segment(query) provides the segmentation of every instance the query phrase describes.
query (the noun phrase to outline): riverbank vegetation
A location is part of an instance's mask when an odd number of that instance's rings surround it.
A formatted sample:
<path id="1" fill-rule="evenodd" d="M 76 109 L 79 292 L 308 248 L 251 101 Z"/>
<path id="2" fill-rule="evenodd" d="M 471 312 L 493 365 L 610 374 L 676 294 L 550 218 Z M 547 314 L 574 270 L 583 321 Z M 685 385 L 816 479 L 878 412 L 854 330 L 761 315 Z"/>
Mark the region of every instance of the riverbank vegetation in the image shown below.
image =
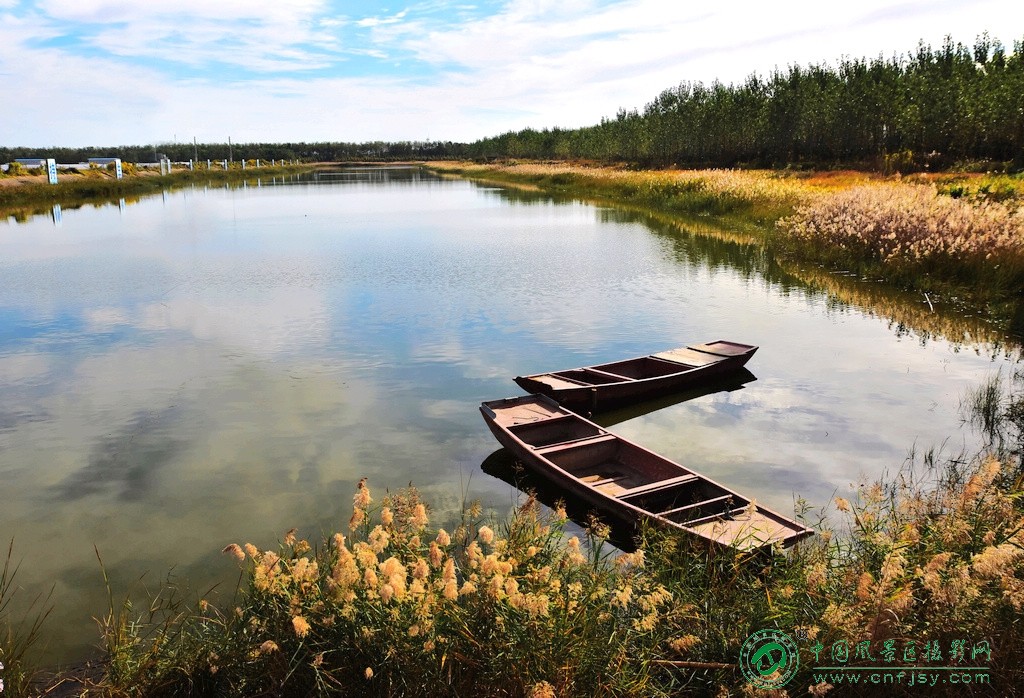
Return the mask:
<path id="1" fill-rule="evenodd" d="M 924 291 L 972 289 L 981 301 L 1017 301 L 1024 284 L 1024 209 L 1017 197 L 1007 201 L 971 200 L 942 195 L 934 185 L 888 183 L 857 186 L 800 204 L 792 216 L 779 219 L 777 241 L 782 249 L 833 268 L 843 268 L 878 275 L 899 286 L 919 288 Z"/>
<path id="2" fill-rule="evenodd" d="M 215 182 L 219 183 L 238 182 L 248 179 L 294 175 L 314 169 L 308 164 L 267 166 L 256 168 L 254 160 L 246 170 L 240 163 L 234 163 L 226 170 L 218 167 L 208 170 L 204 167 L 191 170 L 178 167 L 165 176 L 151 169 L 138 168 L 125 162 L 123 179 L 116 179 L 111 168 L 85 168 L 73 171 L 62 170 L 58 176 L 58 184 L 48 184 L 45 174 L 26 172 L 0 177 L 0 215 L 22 218 L 47 211 L 55 204 L 71 208 L 83 205 L 116 202 L 121 198 L 132 199 L 171 188 L 191 184 Z"/>

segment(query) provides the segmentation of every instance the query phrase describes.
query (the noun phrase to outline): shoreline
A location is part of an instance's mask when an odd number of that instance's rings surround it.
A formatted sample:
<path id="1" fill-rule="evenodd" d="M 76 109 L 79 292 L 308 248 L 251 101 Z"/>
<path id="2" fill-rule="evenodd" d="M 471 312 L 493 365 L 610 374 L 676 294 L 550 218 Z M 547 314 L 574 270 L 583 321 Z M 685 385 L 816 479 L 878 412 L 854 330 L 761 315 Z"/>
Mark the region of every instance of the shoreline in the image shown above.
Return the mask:
<path id="1" fill-rule="evenodd" d="M 119 180 L 111 172 L 101 169 L 59 173 L 57 185 L 50 185 L 45 174 L 0 176 L 0 217 L 31 215 L 44 213 L 53 205 L 72 206 L 104 202 L 115 202 L 121 198 L 136 198 L 162 190 L 200 181 L 232 182 L 241 181 L 255 177 L 293 175 L 309 172 L 323 166 L 320 162 L 306 164 L 242 169 L 240 165 L 228 169 L 194 170 L 176 169 L 166 176 L 149 169 L 138 169 Z"/>
<path id="2" fill-rule="evenodd" d="M 812 285 L 819 284 L 823 273 L 870 280 L 896 292 L 918 294 L 930 305 L 980 317 L 1019 342 L 1024 341 L 1024 198 L 1024 176 L 950 172 L 887 175 L 853 170 L 818 171 L 694 169 L 655 170 L 547 161 L 509 161 L 493 163 L 430 161 L 423 165 L 438 174 L 527 189 L 553 195 L 643 209 L 687 222 L 710 222 L 735 231 L 765 249 L 797 277 Z M 842 210 L 856 214 L 845 230 L 835 230 L 831 223 Z M 863 234 L 874 229 L 874 237 Z"/>

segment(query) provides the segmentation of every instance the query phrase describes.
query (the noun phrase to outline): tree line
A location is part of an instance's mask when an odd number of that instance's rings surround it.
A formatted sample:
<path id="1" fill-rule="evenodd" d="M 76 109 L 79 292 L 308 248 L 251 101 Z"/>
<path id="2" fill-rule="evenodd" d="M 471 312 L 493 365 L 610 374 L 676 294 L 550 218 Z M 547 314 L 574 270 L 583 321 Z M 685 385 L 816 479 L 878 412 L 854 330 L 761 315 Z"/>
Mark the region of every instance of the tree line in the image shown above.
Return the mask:
<path id="1" fill-rule="evenodd" d="M 842 60 L 835 66 L 822 64 L 776 70 L 764 78 L 754 73 L 741 84 L 684 82 L 663 92 L 641 110 L 623 110 L 593 126 L 576 129 L 525 129 L 472 143 L 467 150 L 474 157 L 574 158 L 629 162 L 651 166 L 768 166 L 845 164 L 895 169 L 950 166 L 982 161 L 1008 163 L 1017 169 L 1024 167 L 1024 42 L 1016 41 L 1011 52 L 984 34 L 969 48 L 948 38 L 938 50 L 922 43 L 905 57 Z"/>
<path id="2" fill-rule="evenodd" d="M 54 157 L 60 162 L 84 162 L 90 157 L 120 157 L 127 162 L 152 162 L 162 155 L 175 161 L 241 159 L 320 161 L 381 161 L 459 158 L 490 159 L 497 158 L 580 159 L 658 167 L 677 166 L 719 167 L 852 166 L 889 170 L 970 166 L 1024 169 L 1024 41 L 1015 41 L 1011 52 L 984 33 L 971 48 L 947 38 L 938 50 L 921 42 L 913 53 L 890 58 L 842 59 L 834 66 L 822 63 L 774 70 L 766 78 L 754 73 L 740 84 L 684 82 L 661 93 L 642 109 L 620 109 L 615 118 L 604 118 L 596 125 L 574 129 L 525 129 L 467 143 L 404 141 L 230 144 L 163 143 L 151 145 L 79 148 L 0 148 L 0 163 L 23 157 Z"/>
<path id="3" fill-rule="evenodd" d="M 146 145 L 69 147 L 0 147 L 0 162 L 10 162 L 20 158 L 53 158 L 60 163 L 82 163 L 93 157 L 117 157 L 127 162 L 140 163 L 157 162 L 161 156 L 176 162 L 214 160 L 259 160 L 269 162 L 279 160 L 310 162 L 325 161 L 388 161 L 456 157 L 465 154 L 466 145 L 447 142 L 402 141 L 398 142 L 375 141 L 359 143 L 340 142 L 288 143 L 159 143 Z"/>

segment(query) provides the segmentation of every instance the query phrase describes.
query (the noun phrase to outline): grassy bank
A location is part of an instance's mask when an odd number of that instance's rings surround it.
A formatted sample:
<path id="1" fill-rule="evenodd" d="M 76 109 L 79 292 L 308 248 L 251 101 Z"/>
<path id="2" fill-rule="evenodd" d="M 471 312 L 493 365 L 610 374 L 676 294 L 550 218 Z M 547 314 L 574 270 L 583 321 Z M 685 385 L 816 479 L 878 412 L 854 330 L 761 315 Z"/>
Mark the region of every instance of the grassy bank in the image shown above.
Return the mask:
<path id="1" fill-rule="evenodd" d="M 160 175 L 154 171 L 129 168 L 121 180 L 116 179 L 112 172 L 97 168 L 73 172 L 61 171 L 56 185 L 48 184 L 45 175 L 19 176 L 0 176 L 0 216 L 13 216 L 20 218 L 47 212 L 55 204 L 71 208 L 92 204 L 115 202 L 122 198 L 134 199 L 170 188 L 196 183 L 241 181 L 252 178 L 294 175 L 314 169 L 312 165 L 293 165 L 242 169 L 238 163 L 230 169 L 195 170 L 177 169 L 168 175 Z"/>
<path id="2" fill-rule="evenodd" d="M 765 226 L 788 214 L 814 190 L 815 185 L 770 171 L 692 170 L 676 171 L 641 171 L 560 163 L 512 162 L 502 165 L 484 165 L 468 163 L 433 162 L 427 164 L 436 171 L 481 180 L 529 186 L 548 192 L 605 199 L 690 216 L 709 216 L 728 217 L 751 224 Z"/>
<path id="3" fill-rule="evenodd" d="M 555 193 L 623 203 L 684 216 L 715 217 L 747 233 L 777 256 L 797 266 L 822 267 L 887 282 L 895 287 L 929 294 L 929 302 L 958 303 L 993 316 L 1013 331 L 1024 335 L 1024 180 L 1019 176 L 957 173 L 890 176 L 856 172 L 799 172 L 756 170 L 711 170 L 645 171 L 560 164 L 512 163 L 497 165 L 429 163 L 434 170 L 482 180 L 528 186 Z"/>

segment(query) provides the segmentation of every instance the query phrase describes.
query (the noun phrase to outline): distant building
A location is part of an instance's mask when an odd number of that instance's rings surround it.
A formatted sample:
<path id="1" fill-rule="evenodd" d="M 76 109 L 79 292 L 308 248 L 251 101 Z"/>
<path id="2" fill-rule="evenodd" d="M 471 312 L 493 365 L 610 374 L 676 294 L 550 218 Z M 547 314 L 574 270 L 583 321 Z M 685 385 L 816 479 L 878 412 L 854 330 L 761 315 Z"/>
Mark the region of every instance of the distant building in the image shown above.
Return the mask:
<path id="1" fill-rule="evenodd" d="M 88 164 L 95 164 L 99 166 L 105 166 L 115 162 L 120 158 L 108 157 L 97 157 L 95 158 L 88 158 Z"/>
<path id="2" fill-rule="evenodd" d="M 27 168 L 38 168 L 42 167 L 45 168 L 47 164 L 47 160 L 44 158 L 16 158 L 15 162 L 22 165 Z"/>

